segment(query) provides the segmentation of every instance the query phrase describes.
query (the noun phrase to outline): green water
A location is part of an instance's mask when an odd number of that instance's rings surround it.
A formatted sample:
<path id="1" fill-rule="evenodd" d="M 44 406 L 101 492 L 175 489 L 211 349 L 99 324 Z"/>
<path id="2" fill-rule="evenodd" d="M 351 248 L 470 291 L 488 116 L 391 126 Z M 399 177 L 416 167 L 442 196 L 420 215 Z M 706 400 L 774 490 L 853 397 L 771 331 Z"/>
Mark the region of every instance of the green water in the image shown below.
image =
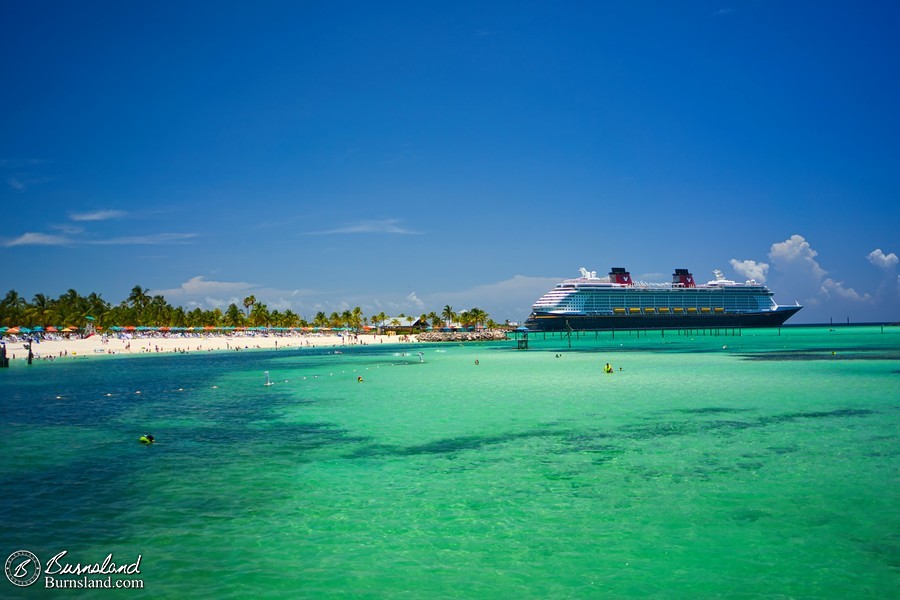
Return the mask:
<path id="1" fill-rule="evenodd" d="M 605 333 L 569 338 L 532 336 L 529 350 L 515 350 L 515 342 L 480 345 L 425 345 L 349 348 L 339 355 L 311 349 L 60 361 L 0 371 L 2 402 L 0 557 L 27 548 L 43 560 L 68 549 L 70 562 L 98 563 L 111 551 L 122 564 L 141 556 L 142 590 L 46 590 L 41 581 L 21 589 L 0 578 L 2 597 L 311 598 L 881 598 L 900 596 L 900 442 L 900 329 L 844 327 L 746 331 L 740 336 Z M 150 431 L 159 442 L 141 447 L 136 438 Z M 601 372 L 606 361 L 616 369 L 610 376 Z"/>

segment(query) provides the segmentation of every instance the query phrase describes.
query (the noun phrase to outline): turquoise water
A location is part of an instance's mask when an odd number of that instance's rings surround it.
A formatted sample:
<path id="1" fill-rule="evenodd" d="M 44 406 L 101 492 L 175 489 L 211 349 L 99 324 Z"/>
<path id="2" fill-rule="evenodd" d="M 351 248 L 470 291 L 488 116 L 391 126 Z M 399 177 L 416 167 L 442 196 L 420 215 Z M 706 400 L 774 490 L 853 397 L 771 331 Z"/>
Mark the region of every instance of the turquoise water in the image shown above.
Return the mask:
<path id="1" fill-rule="evenodd" d="M 0 559 L 25 548 L 44 560 L 65 549 L 70 562 L 99 563 L 110 553 L 122 564 L 141 557 L 142 590 L 46 590 L 42 581 L 21 589 L 0 578 L 2 597 L 309 598 L 880 598 L 900 596 L 900 384 L 900 328 L 843 327 L 745 331 L 741 336 L 605 333 L 567 338 L 532 336 L 529 350 L 515 350 L 515 344 L 367 346 L 342 351 L 308 349 L 159 356 L 75 359 L 0 370 L 0 483 L 5 501 L 0 509 Z M 149 431 L 159 443 L 142 447 L 136 438 Z M 606 361 L 616 369 L 612 376 L 601 373 Z"/>

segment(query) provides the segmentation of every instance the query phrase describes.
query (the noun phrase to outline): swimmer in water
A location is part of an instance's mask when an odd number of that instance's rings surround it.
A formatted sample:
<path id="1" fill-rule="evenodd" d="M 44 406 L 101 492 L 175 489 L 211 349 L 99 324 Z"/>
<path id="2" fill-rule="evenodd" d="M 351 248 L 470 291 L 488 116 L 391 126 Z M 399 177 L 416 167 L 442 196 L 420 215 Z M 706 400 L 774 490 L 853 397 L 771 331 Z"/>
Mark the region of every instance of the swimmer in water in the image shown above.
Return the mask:
<path id="1" fill-rule="evenodd" d="M 146 435 L 140 437 L 139 440 L 142 444 L 152 444 L 155 442 L 154 438 L 155 437 L 150 434 L 144 434 Z"/>

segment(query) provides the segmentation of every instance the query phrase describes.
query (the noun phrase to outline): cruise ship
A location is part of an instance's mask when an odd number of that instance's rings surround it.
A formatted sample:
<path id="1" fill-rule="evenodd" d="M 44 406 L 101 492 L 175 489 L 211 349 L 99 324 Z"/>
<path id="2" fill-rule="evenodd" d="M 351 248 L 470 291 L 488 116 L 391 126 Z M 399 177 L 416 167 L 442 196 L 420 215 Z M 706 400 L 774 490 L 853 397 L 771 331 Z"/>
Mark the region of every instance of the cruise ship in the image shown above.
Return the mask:
<path id="1" fill-rule="evenodd" d="M 671 283 L 654 283 L 634 282 L 625 268 L 613 267 L 607 277 L 597 277 L 596 271 L 588 271 L 582 267 L 580 277 L 563 281 L 536 301 L 524 326 L 531 331 L 639 329 L 744 328 L 778 327 L 803 307 L 798 304 L 793 306 L 780 306 L 775 303 L 772 292 L 764 285 L 752 280 L 741 283 L 726 279 L 719 270 L 714 270 L 715 279 L 705 284 L 697 285 L 688 269 L 675 269 Z"/>

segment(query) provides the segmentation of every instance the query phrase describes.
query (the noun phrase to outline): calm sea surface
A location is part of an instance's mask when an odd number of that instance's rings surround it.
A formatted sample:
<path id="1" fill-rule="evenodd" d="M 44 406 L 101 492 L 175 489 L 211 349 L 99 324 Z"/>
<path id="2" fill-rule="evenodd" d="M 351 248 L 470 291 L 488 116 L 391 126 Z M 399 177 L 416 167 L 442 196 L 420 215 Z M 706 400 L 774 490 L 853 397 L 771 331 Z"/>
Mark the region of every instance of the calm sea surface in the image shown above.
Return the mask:
<path id="1" fill-rule="evenodd" d="M 897 598 L 900 586 L 900 327 L 746 329 L 741 336 L 605 333 L 566 338 L 532 335 L 529 350 L 516 350 L 514 342 L 479 345 L 379 345 L 342 349 L 297 349 L 56 361 L 0 370 L 0 560 L 19 550 L 32 551 L 43 563 L 65 549 L 68 563 L 133 563 L 141 554 L 140 574 L 115 580 L 141 578 L 143 590 L 45 590 L 44 575 L 30 587 L 17 587 L 0 577 L 0 597 L 218 598 Z M 159 443 L 146 447 L 137 442 L 143 433 L 152 433 Z"/>

